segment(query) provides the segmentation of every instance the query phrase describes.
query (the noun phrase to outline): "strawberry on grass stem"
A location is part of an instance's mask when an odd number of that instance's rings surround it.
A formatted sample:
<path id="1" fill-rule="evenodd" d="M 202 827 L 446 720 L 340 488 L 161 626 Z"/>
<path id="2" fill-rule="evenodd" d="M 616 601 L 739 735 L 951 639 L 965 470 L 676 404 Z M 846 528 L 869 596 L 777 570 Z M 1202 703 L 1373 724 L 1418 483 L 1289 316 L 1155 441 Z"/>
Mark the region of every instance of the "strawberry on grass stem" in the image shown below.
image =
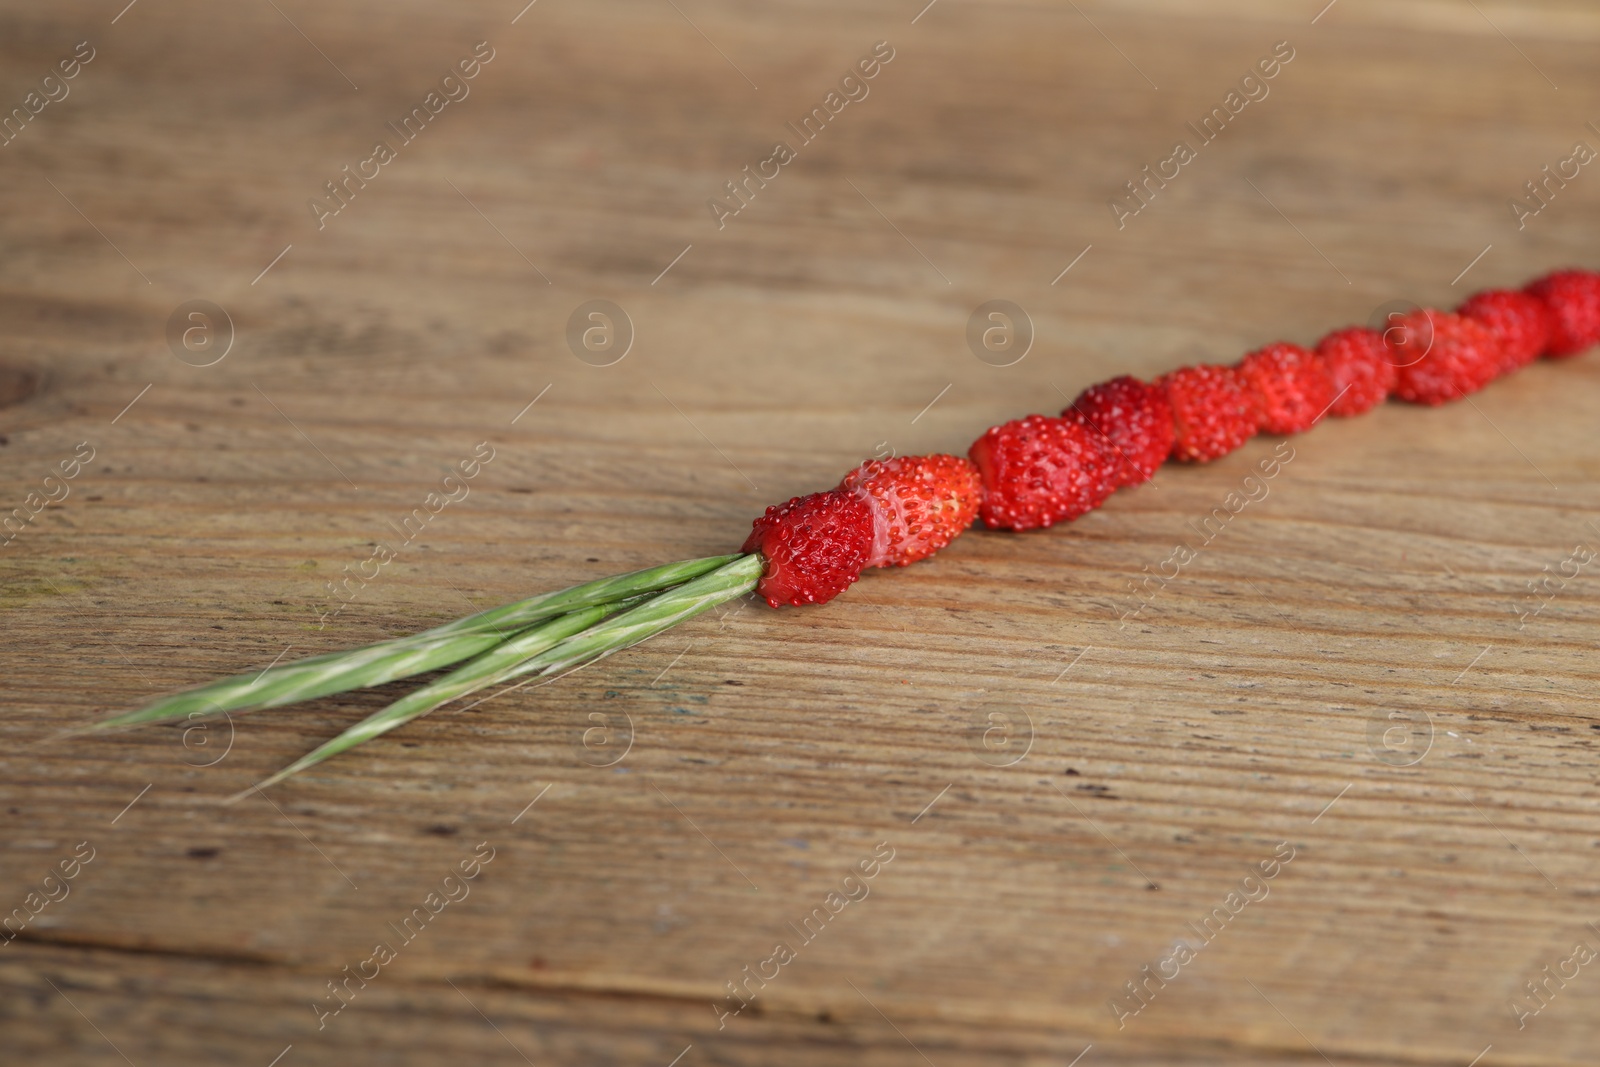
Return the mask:
<path id="1" fill-rule="evenodd" d="M 991 428 L 970 447 L 969 455 L 981 474 L 985 493 L 979 513 L 987 526 L 1021 531 L 1050 526 L 1058 522 L 1071 520 L 1099 506 L 1116 488 L 1116 464 L 1122 461 L 1099 433 L 1070 420 L 1037 414 Z"/>
<path id="2" fill-rule="evenodd" d="M 770 506 L 754 523 L 741 552 L 760 552 L 767 564 L 756 590 L 773 607 L 825 603 L 853 584 L 867 563 L 873 544 L 873 511 L 857 493 L 837 490 L 792 498 L 784 504 Z"/>
<path id="3" fill-rule="evenodd" d="M 1260 431 L 1273 434 L 1293 434 L 1310 429 L 1329 409 L 1334 397 L 1334 389 L 1327 367 L 1318 356 L 1297 345 L 1285 342 L 1275 342 L 1248 354 L 1237 365 L 1237 371 L 1253 392 L 1261 415 Z"/>
<path id="4" fill-rule="evenodd" d="M 1207 462 L 1232 452 L 1257 433 L 1260 426 L 1261 414 L 1258 402 L 1242 377 L 1232 367 L 1200 365 L 1181 369 L 1160 377 L 1156 383 L 1166 393 L 1174 415 L 1175 436 L 1171 457 L 1184 462 Z"/>
<path id="5" fill-rule="evenodd" d="M 1148 482 L 1171 451 L 1175 435 L 1172 408 L 1163 389 L 1132 376 L 1124 375 L 1086 388 L 1060 416 L 1090 429 L 1104 440 L 1114 455 L 1114 480 L 1118 488 Z"/>
<path id="6" fill-rule="evenodd" d="M 1366 327 L 1353 327 L 1332 332 L 1319 340 L 1316 350 L 1328 371 L 1334 394 L 1330 410 L 1334 416 L 1347 417 L 1362 414 L 1386 399 L 1395 386 L 1396 366 L 1380 332 Z"/>
<path id="7" fill-rule="evenodd" d="M 873 537 L 866 567 L 904 566 L 931 556 L 972 524 L 984 493 L 978 469 L 966 458 L 941 454 L 866 461 L 844 477 L 838 488 L 841 492 L 853 492 L 862 497 L 872 511 Z"/>
<path id="8" fill-rule="evenodd" d="M 1470 296 L 1457 310 L 1462 317 L 1474 320 L 1487 328 L 1494 337 L 1502 358 L 1496 373 L 1507 374 L 1535 360 L 1545 351 L 1551 336 L 1553 324 L 1550 310 L 1544 301 L 1526 292 L 1514 290 L 1486 290 Z"/>
<path id="9" fill-rule="evenodd" d="M 1578 353 L 1600 342 L 1600 273 L 1578 269 L 1569 269 L 1552 273 L 1529 284 L 1524 290 L 1539 299 L 1547 306 L 1551 314 L 1551 333 L 1544 355 L 1554 358 L 1564 358 Z"/>
<path id="10" fill-rule="evenodd" d="M 1443 404 L 1477 392 L 1496 376 L 1503 358 L 1493 333 L 1478 321 L 1434 309 L 1424 309 L 1404 316 L 1385 335 L 1385 342 L 1395 354 L 1396 374 L 1395 395 L 1409 402 L 1431 406 Z"/>

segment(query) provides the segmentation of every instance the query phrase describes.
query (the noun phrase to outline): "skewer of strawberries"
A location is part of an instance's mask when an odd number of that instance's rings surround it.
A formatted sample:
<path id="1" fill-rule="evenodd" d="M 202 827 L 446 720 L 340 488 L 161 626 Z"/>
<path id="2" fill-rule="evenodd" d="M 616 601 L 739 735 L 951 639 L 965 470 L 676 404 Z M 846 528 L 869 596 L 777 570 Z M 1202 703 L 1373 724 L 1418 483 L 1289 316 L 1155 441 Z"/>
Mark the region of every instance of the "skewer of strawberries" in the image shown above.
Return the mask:
<path id="1" fill-rule="evenodd" d="M 1387 396 L 1430 406 L 1457 400 L 1539 357 L 1566 359 L 1600 342 L 1600 273 L 1574 269 L 1549 274 L 1522 289 L 1478 292 L 1453 313 L 1427 309 L 1396 317 L 1384 332 L 1358 327 L 1333 331 L 1310 350 L 1282 341 L 1256 350 L 1234 365 L 1184 367 L 1148 383 L 1127 375 L 1088 388 L 1057 416 L 1031 415 L 986 430 L 963 457 L 933 454 L 868 461 L 847 474 L 836 488 L 775 504 L 756 520 L 739 554 L 686 561 L 591 582 L 470 616 L 406 638 L 281 665 L 179 692 L 76 732 L 278 706 L 452 667 L 451 671 L 369 717 L 256 787 L 274 783 L 459 698 L 522 677 L 551 677 L 594 662 L 726 601 L 757 591 L 771 606 L 824 604 L 847 589 L 867 568 L 909 565 L 936 553 L 980 518 L 988 528 L 1026 531 L 1072 520 L 1098 507 L 1118 489 L 1147 482 L 1164 459 L 1203 463 L 1230 453 L 1258 433 L 1287 434 L 1308 430 L 1325 416 L 1349 417 L 1369 410 Z"/>

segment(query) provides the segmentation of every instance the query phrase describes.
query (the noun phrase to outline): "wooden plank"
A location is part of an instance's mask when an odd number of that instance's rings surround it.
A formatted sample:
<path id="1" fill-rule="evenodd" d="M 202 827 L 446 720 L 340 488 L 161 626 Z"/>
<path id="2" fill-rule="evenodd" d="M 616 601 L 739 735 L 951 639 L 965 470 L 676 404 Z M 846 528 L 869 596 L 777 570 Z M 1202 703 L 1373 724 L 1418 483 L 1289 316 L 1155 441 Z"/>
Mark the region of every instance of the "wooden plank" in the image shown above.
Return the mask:
<path id="1" fill-rule="evenodd" d="M 1307 343 L 1396 299 L 1438 305 L 1593 256 L 1598 183 L 1586 167 L 1519 229 L 1506 201 L 1586 140 L 1600 17 L 1585 4 L 1382 5 L 969 4 L 772 7 L 640 3 L 346 7 L 63 4 L 4 16 L 2 101 L 15 101 L 85 38 L 95 57 L 0 155 L 3 499 L 15 507 L 85 441 L 95 457 L 4 550 L 0 909 L 22 908 L 83 841 L 94 857 L 0 949 L 0 1021 L 18 1062 L 250 1063 L 439 1062 L 637 1063 L 1100 1064 L 1591 1063 L 1597 983 L 1573 946 L 1593 944 L 1596 578 L 1586 569 L 1525 620 L 1527 583 L 1600 538 L 1597 357 L 1537 365 L 1460 406 L 1385 409 L 1293 439 L 1260 498 L 1208 534 L 1200 526 L 1283 443 L 1265 438 L 1204 469 L 1170 469 L 1070 527 L 1022 537 L 974 531 L 928 564 L 870 576 L 826 608 L 705 618 L 568 679 L 427 718 L 236 807 L 218 803 L 393 698 L 395 688 L 193 726 L 53 743 L 51 734 L 177 686 L 412 630 L 544 588 L 729 547 L 764 504 L 827 484 L 873 449 L 958 450 L 989 422 L 1058 405 L 1095 379 L 1236 356 L 1277 336 Z M 722 229 L 706 205 L 883 40 L 895 58 Z M 1285 39 L 1295 58 L 1122 229 L 1108 203 Z M 495 58 L 319 230 L 307 204 L 483 40 Z M 326 586 L 370 556 L 480 441 L 496 450 L 480 476 L 336 616 Z M 1037 330 L 1026 359 L 996 368 L 967 350 L 966 319 L 991 298 L 1020 303 Z M 622 305 L 636 337 L 620 363 L 589 366 L 566 348 L 568 316 L 594 298 Z M 221 362 L 169 351 L 169 318 L 193 299 L 225 308 L 235 341 Z M 412 938 L 397 929 L 482 843 L 495 857 Z M 396 954 L 336 1017 L 328 988 L 382 943 Z M 1201 550 L 1135 617 L 1134 587 L 1182 542 Z"/>

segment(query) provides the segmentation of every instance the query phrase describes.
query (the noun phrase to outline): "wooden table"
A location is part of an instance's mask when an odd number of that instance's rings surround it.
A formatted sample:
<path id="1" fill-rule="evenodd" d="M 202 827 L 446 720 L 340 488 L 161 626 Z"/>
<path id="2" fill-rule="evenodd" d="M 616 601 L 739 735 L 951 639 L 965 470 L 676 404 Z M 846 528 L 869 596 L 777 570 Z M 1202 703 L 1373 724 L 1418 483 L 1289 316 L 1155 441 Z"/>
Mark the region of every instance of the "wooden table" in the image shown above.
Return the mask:
<path id="1" fill-rule="evenodd" d="M 715 0 L 343 5 L 74 2 L 12 6 L 0 21 L 1 103 L 13 108 L 85 39 L 92 54 L 0 151 L 3 508 L 59 493 L 4 548 L 2 910 L 25 909 L 0 950 L 0 1059 L 9 1064 L 1116 1064 L 1593 1064 L 1600 1027 L 1600 926 L 1595 751 L 1600 572 L 1562 565 L 1600 540 L 1600 356 L 1537 365 L 1467 402 L 1429 411 L 1399 405 L 1158 477 L 1071 526 L 1025 536 L 973 532 L 927 565 L 870 575 L 828 607 L 708 617 L 556 684 L 442 712 L 233 807 L 219 803 L 393 698 L 393 688 L 253 715 L 62 742 L 55 732 L 211 677 L 402 633 L 537 591 L 666 560 L 727 551 L 765 504 L 826 485 L 874 450 L 960 451 L 979 430 L 1123 371 L 1146 374 L 1368 319 L 1394 300 L 1439 305 L 1596 256 L 1600 176 L 1588 165 L 1519 221 L 1508 202 L 1600 134 L 1600 14 L 1591 3 L 1427 2 L 1139 2 L 756 5 Z M 1281 446 L 1293 459 L 1135 617 L 1131 590 Z M 327 590 L 373 555 L 483 441 L 495 457 L 339 610 Z M 1033 325 L 1025 359 L 974 356 L 967 322 L 990 299 L 1019 304 Z M 569 350 L 568 318 L 593 299 L 620 306 L 633 334 L 625 358 Z M 880 43 L 892 52 L 833 114 L 826 95 Z M 1229 123 L 1208 143 L 1189 128 L 1220 106 Z M 789 130 L 818 106 L 828 120 L 808 143 Z M 1293 59 L 1241 83 L 1275 48 Z"/>

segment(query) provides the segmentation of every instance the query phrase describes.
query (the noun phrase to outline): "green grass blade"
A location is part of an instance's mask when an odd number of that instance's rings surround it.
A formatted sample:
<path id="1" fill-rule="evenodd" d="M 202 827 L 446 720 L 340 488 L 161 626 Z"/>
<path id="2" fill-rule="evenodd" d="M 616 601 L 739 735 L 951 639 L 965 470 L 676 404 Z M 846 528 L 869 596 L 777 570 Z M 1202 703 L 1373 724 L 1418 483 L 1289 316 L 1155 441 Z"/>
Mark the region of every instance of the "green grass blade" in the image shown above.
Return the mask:
<path id="1" fill-rule="evenodd" d="M 574 612 L 523 633 L 478 656 L 450 674 L 419 689 L 364 720 L 254 787 L 262 789 L 427 713 L 444 704 L 487 687 L 534 671 L 549 674 L 580 666 L 643 641 L 699 613 L 753 590 L 765 563 L 759 554 L 733 558 L 733 562 L 677 587 L 639 600 L 638 606 L 612 604 Z M 252 791 L 248 789 L 229 800 L 237 800 Z"/>
<path id="2" fill-rule="evenodd" d="M 171 694 L 141 708 L 109 718 L 78 732 L 89 732 L 112 727 L 187 719 L 194 714 L 214 714 L 285 705 L 353 689 L 379 685 L 441 668 L 479 654 L 543 620 L 684 583 L 744 557 L 731 555 L 691 560 L 624 574 L 537 596 L 470 616 L 411 636 L 280 665 L 255 674 L 243 674 Z"/>
<path id="3" fill-rule="evenodd" d="M 515 673 L 536 669 L 546 676 L 589 663 L 641 642 L 699 613 L 753 591 L 763 572 L 765 560 L 758 552 L 738 558 L 710 573 L 652 597 L 639 606 L 615 616 L 565 641 L 537 658 L 540 662 L 536 665 L 531 661 Z"/>
<path id="4" fill-rule="evenodd" d="M 418 638 L 457 633 L 490 631 L 501 632 L 522 629 L 530 624 L 590 606 L 615 602 L 642 593 L 655 591 L 677 585 L 716 570 L 743 557 L 740 553 L 693 559 L 639 570 L 583 584 L 559 591 L 533 597 L 448 623 L 416 635 Z"/>
<path id="5" fill-rule="evenodd" d="M 465 666 L 385 707 L 251 789 L 263 789 L 322 761 L 359 745 L 425 714 L 450 701 L 494 683 L 495 673 L 516 662 L 527 659 L 586 629 L 618 610 L 617 605 L 601 605 L 569 613 L 530 629 L 477 657 Z M 253 790 L 247 790 L 230 798 L 229 803 L 241 798 Z"/>

